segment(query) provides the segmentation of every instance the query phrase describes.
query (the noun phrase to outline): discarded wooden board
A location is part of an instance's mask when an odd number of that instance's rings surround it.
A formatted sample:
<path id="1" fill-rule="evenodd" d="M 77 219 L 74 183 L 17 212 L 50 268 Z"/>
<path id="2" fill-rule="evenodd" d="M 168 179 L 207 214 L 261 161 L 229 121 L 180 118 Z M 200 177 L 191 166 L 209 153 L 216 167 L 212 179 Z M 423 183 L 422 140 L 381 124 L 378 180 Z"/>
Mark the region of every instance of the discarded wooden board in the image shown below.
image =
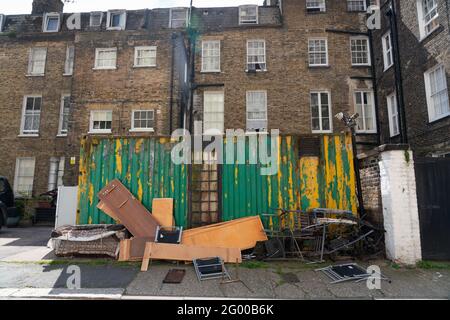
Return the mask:
<path id="1" fill-rule="evenodd" d="M 262 241 L 267 241 L 268 239 L 261 220 L 259 216 L 252 217 L 248 217 L 203 227 L 183 231 L 182 242 L 183 245 L 225 248 L 238 248 L 242 250 L 250 249 L 255 247 L 257 242 Z"/>
<path id="2" fill-rule="evenodd" d="M 97 207 L 100 211 L 101 210 L 114 219 L 115 221 L 120 222 L 119 218 L 116 216 L 115 215 L 112 209 L 107 206 L 104 202 L 100 201 L 99 201 L 97 205 Z"/>
<path id="3" fill-rule="evenodd" d="M 147 242 L 145 248 L 143 260 L 142 259 L 141 271 L 147 271 L 148 269 L 150 259 L 163 260 L 188 261 L 192 261 L 196 259 L 215 257 L 220 257 L 227 263 L 242 263 L 241 249 L 237 248 L 225 248 L 209 247 L 191 246 L 176 244 L 170 244 Z"/>
<path id="4" fill-rule="evenodd" d="M 150 213 L 131 193 L 118 179 L 114 180 L 99 192 L 98 197 L 104 204 L 103 206 L 111 213 L 114 219 L 119 219 L 124 226 L 128 229 L 134 237 L 143 238 L 155 238 L 157 225 L 159 225 L 157 221 Z"/>
<path id="5" fill-rule="evenodd" d="M 148 242 L 153 241 L 153 238 L 133 238 L 129 239 L 125 239 L 120 241 L 119 256 L 118 260 L 122 262 L 131 261 L 142 261 L 144 253 L 145 248 L 145 244 Z"/>
<path id="6" fill-rule="evenodd" d="M 159 223 L 163 227 L 173 227 L 175 224 L 173 212 L 173 206 L 174 200 L 171 198 L 154 198 L 152 202 L 152 213 L 154 217 Z"/>

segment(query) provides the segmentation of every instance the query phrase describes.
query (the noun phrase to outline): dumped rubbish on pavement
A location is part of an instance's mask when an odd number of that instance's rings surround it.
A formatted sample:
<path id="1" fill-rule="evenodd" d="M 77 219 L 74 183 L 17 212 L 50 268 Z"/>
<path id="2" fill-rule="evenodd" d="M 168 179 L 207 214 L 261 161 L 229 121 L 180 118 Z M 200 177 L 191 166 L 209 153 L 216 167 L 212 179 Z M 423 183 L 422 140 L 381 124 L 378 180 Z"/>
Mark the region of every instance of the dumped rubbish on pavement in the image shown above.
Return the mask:
<path id="1" fill-rule="evenodd" d="M 371 273 L 368 273 L 368 271 L 355 263 L 351 263 L 349 264 L 344 264 L 317 269 L 314 271 L 323 273 L 327 276 L 332 280 L 331 284 L 335 284 L 349 281 L 353 281 L 358 282 L 366 280 L 370 277 L 377 276 L 382 280 L 390 280 L 381 274 L 375 275 Z"/>
<path id="2" fill-rule="evenodd" d="M 117 257 L 119 253 L 120 241 L 127 237 L 127 231 L 123 225 L 80 225 L 78 226 L 63 226 L 55 229 L 52 233 L 50 242 L 55 251 L 55 256 L 80 256 L 87 255 Z"/>
<path id="3" fill-rule="evenodd" d="M 231 277 L 229 274 L 221 257 L 208 257 L 210 258 L 196 259 L 193 260 L 194 267 L 199 281 L 215 279 L 222 278 L 222 279 L 226 278 L 231 281 Z"/>

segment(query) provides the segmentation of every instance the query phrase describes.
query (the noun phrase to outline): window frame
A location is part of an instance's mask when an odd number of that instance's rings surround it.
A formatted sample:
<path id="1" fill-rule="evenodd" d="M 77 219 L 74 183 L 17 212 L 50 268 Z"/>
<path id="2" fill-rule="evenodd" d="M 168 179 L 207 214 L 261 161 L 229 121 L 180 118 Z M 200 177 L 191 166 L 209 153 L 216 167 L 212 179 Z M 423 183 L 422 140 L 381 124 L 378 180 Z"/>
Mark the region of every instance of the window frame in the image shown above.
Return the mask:
<path id="1" fill-rule="evenodd" d="M 376 134 L 378 130 L 377 129 L 377 118 L 375 104 L 375 100 L 374 91 L 370 89 L 355 89 L 353 92 L 353 97 L 354 109 L 356 113 L 357 111 L 356 94 L 359 93 L 359 94 L 366 93 L 370 93 L 371 99 L 371 103 L 373 118 L 373 122 L 372 124 L 374 129 L 372 130 L 368 130 L 366 129 L 367 127 L 365 119 L 365 114 L 359 115 L 362 118 L 365 129 L 358 129 L 357 125 L 355 128 L 356 133 L 367 134 Z M 365 109 L 363 105 L 362 111 L 365 112 Z"/>
<path id="2" fill-rule="evenodd" d="M 127 15 L 127 11 L 125 10 L 109 10 L 107 13 L 107 20 L 106 29 L 112 31 L 118 31 L 125 30 L 126 28 Z M 111 26 L 112 20 L 113 22 L 112 16 L 116 14 L 120 14 L 120 25 L 115 27 L 113 26 Z"/>
<path id="3" fill-rule="evenodd" d="M 182 7 L 178 7 L 174 8 L 170 8 L 169 13 L 169 28 L 172 29 L 179 29 L 186 28 L 188 27 L 189 17 L 189 12 L 188 8 Z M 183 27 L 174 27 L 173 25 L 173 21 L 181 21 L 181 19 L 173 19 L 173 11 L 181 11 L 181 10 L 185 11 L 185 26 Z"/>
<path id="4" fill-rule="evenodd" d="M 32 47 L 29 52 L 29 56 L 28 69 L 27 76 L 45 76 L 46 67 L 47 55 L 48 51 L 47 47 Z M 42 50 L 45 51 L 45 57 L 43 61 L 43 72 L 39 73 L 35 72 L 33 72 L 32 67 L 34 63 L 33 60 L 34 62 L 33 56 L 34 58 L 34 52 L 38 50 Z"/>
<path id="5" fill-rule="evenodd" d="M 21 121 L 19 137 L 38 137 L 40 132 L 41 116 L 43 104 L 43 100 L 42 95 L 25 95 L 23 99 L 23 104 L 22 108 Z M 39 112 L 39 118 L 38 129 L 36 130 L 29 130 L 25 131 L 25 120 L 26 112 L 27 100 L 30 98 L 34 98 L 32 99 L 40 98 L 41 100 Z M 33 107 L 34 105 L 35 101 L 34 103 L 33 101 Z"/>
<path id="6" fill-rule="evenodd" d="M 202 40 L 202 59 L 201 72 L 208 73 L 214 73 L 221 72 L 221 41 L 219 40 Z M 205 45 L 209 43 L 219 44 L 218 45 L 218 52 L 219 52 L 218 56 L 208 56 L 208 58 L 217 58 L 219 67 L 218 69 L 213 69 L 209 70 L 205 69 Z"/>
<path id="7" fill-rule="evenodd" d="M 436 0 L 432 0 L 435 2 L 435 6 L 430 11 L 436 10 L 436 14 L 429 22 L 425 22 L 425 18 L 426 16 L 424 10 L 423 2 L 427 0 L 416 0 L 419 27 L 420 35 L 420 40 L 422 40 L 426 38 L 430 35 L 437 29 L 438 29 L 440 25 L 438 21 L 437 21 L 439 17 L 438 5 Z M 434 27 L 428 31 L 427 28 L 428 26 L 434 24 L 432 23 L 436 23 Z"/>
<path id="8" fill-rule="evenodd" d="M 118 52 L 117 47 L 113 47 L 115 48 L 96 48 L 95 51 L 95 61 L 94 70 L 116 70 L 117 68 L 117 56 Z M 98 67 L 98 62 L 99 52 L 101 52 L 102 51 L 114 51 L 116 55 L 115 58 L 115 63 L 114 67 L 110 66 L 103 67 L 99 66 Z"/>
<path id="9" fill-rule="evenodd" d="M 66 57 L 64 69 L 64 76 L 72 76 L 73 74 L 74 69 L 75 51 L 75 46 L 73 45 L 68 45 L 66 49 Z"/>
<path id="10" fill-rule="evenodd" d="M 311 37 L 313 38 L 308 38 L 308 66 L 311 67 L 329 67 L 329 57 L 328 38 L 326 37 Z M 316 53 L 323 53 L 321 52 L 311 52 L 310 49 L 310 41 L 316 41 L 319 40 L 324 40 L 325 42 L 326 64 L 311 64 L 310 55 Z"/>
<path id="11" fill-rule="evenodd" d="M 242 5 L 238 7 L 240 9 L 238 10 L 239 18 L 238 16 L 239 25 L 255 25 L 259 24 L 259 6 L 257 5 Z M 243 17 L 241 13 L 242 13 L 243 10 L 249 9 L 250 8 L 254 8 L 256 12 L 256 15 L 255 20 L 243 20 L 242 17 Z"/>
<path id="12" fill-rule="evenodd" d="M 268 126 L 268 97 L 267 90 L 247 90 L 246 93 L 246 133 L 255 133 L 262 134 L 267 133 L 269 129 Z M 248 114 L 249 97 L 249 93 L 263 93 L 265 97 L 265 103 L 264 107 L 265 115 L 265 119 L 259 119 L 257 120 L 253 119 L 249 119 Z M 264 121 L 266 122 L 266 126 L 265 131 L 261 131 L 257 132 L 249 130 L 249 121 Z"/>
<path id="13" fill-rule="evenodd" d="M 89 25 L 90 27 L 95 28 L 101 27 L 103 20 L 103 12 L 101 11 L 92 11 L 91 13 L 90 11 L 90 16 Z M 100 15 L 100 20 L 98 25 L 93 25 L 93 15 L 95 15 L 98 14 Z"/>
<path id="14" fill-rule="evenodd" d="M 223 135 L 225 131 L 225 95 L 224 91 L 215 91 L 205 90 L 203 93 L 203 111 L 202 118 L 203 116 L 202 129 L 202 134 L 205 135 Z M 213 111 L 216 113 L 222 113 L 223 122 L 221 123 L 223 128 L 222 132 L 216 128 L 208 129 L 208 131 L 205 130 L 205 117 L 206 111 L 205 113 L 206 98 L 204 98 L 208 95 L 218 95 L 220 94 L 221 95 L 223 99 L 222 110 L 221 112 L 217 111 Z"/>
<path id="15" fill-rule="evenodd" d="M 305 7 L 306 13 L 310 14 L 311 13 L 322 13 L 327 11 L 326 5 L 326 1 L 324 0 L 315 0 L 323 2 L 317 6 L 310 7 L 307 5 L 309 5 L 308 1 L 310 0 L 306 0 L 305 3 Z"/>
<path id="16" fill-rule="evenodd" d="M 45 33 L 55 33 L 60 31 L 61 25 L 61 14 L 56 12 L 52 12 L 50 13 L 44 13 L 43 18 L 43 22 L 42 31 Z M 51 18 L 58 18 L 57 30 L 49 30 L 48 27 L 48 23 Z"/>
<path id="17" fill-rule="evenodd" d="M 427 102 L 427 111 L 428 115 L 429 123 L 432 123 L 447 117 L 450 116 L 450 101 L 448 84 L 447 77 L 447 72 L 444 64 L 440 63 L 435 66 L 427 70 L 424 74 L 425 89 Z M 447 95 L 447 101 L 448 111 L 436 117 L 436 112 L 434 102 L 432 102 L 431 88 L 430 79 L 430 75 L 435 72 L 441 68 L 443 69 L 444 79 L 446 87 L 445 91 Z M 443 91 L 445 90 L 440 90 Z"/>
<path id="18" fill-rule="evenodd" d="M 387 101 L 387 105 L 388 115 L 389 125 L 390 137 L 393 138 L 399 135 L 400 135 L 400 124 L 399 119 L 400 121 L 397 99 L 397 95 L 395 91 L 394 91 L 386 97 Z M 394 116 L 396 116 L 397 127 L 397 131 L 395 131 L 394 126 Z M 394 105 L 396 111 L 394 114 L 393 109 Z"/>
<path id="19" fill-rule="evenodd" d="M 89 126 L 89 134 L 111 134 L 112 132 L 113 114 L 113 110 L 109 109 L 107 110 L 92 110 L 90 111 Z M 94 129 L 94 122 L 93 115 L 96 113 L 111 113 L 111 129 Z M 106 120 L 102 120 L 105 121 L 106 123 Z"/>
<path id="20" fill-rule="evenodd" d="M 15 197 L 23 198 L 22 197 L 28 198 L 32 197 L 33 193 L 35 175 L 36 171 L 36 157 L 17 157 L 16 160 L 13 190 Z M 24 194 L 19 193 L 18 188 L 18 182 L 20 167 L 20 161 L 24 161 L 22 160 L 32 160 L 33 162 L 33 175 L 31 176 L 27 176 L 28 178 L 32 177 L 31 183 L 31 187 L 29 191 L 29 194 L 24 195 Z"/>
<path id="21" fill-rule="evenodd" d="M 52 191 L 63 185 L 63 181 L 65 165 L 65 157 L 51 157 L 49 163 L 49 172 L 47 189 L 48 191 Z M 53 169 L 57 169 L 55 171 L 51 170 Z M 52 164 L 56 164 L 53 167 Z"/>
<path id="22" fill-rule="evenodd" d="M 347 11 L 350 12 L 367 12 L 367 1 L 365 0 L 347 0 Z M 355 2 L 361 2 L 363 5 L 363 9 L 361 10 L 350 10 L 350 3 L 354 3 Z"/>
<path id="23" fill-rule="evenodd" d="M 255 69 L 256 72 L 266 72 L 268 71 L 267 62 L 267 49 L 266 40 L 264 39 L 247 39 L 247 41 L 246 48 L 247 46 L 246 58 L 247 62 L 246 63 L 246 72 L 250 72 L 249 65 L 252 64 L 264 64 L 265 68 Z M 251 43 L 252 42 L 262 42 L 264 45 L 264 62 L 252 63 L 250 63 L 249 58 L 250 57 L 249 52 L 249 43 Z"/>
<path id="24" fill-rule="evenodd" d="M 309 95 L 310 99 L 311 128 L 311 132 L 314 133 L 332 133 L 333 131 L 333 122 L 332 113 L 331 98 L 331 94 L 330 90 L 311 90 Z M 319 100 L 318 99 L 319 105 L 318 104 L 319 112 L 319 118 L 320 128 L 322 129 L 316 130 L 313 129 L 313 125 L 312 108 L 311 99 L 313 94 L 318 94 Z M 330 129 L 328 130 L 324 130 L 323 127 L 322 108 L 321 110 L 322 105 L 321 96 L 322 93 L 326 93 L 328 98 L 328 109 L 329 115 Z"/>
<path id="25" fill-rule="evenodd" d="M 393 49 L 393 45 L 392 41 L 391 30 L 390 30 L 384 34 L 381 39 L 382 39 L 383 59 L 384 71 L 386 71 L 391 68 L 394 64 Z M 389 51 L 386 45 L 387 43 L 385 38 L 389 38 Z M 392 63 L 388 65 L 388 58 L 390 58 L 391 62 Z"/>
<path id="26" fill-rule="evenodd" d="M 65 115 L 64 110 L 65 112 L 65 98 L 69 98 L 69 110 L 67 116 L 68 118 L 70 115 L 70 108 L 71 110 L 70 101 L 71 95 L 69 94 L 63 94 L 61 97 L 60 108 L 59 123 L 58 128 L 58 132 L 57 136 L 60 137 L 66 137 L 68 134 L 68 124 L 69 120 L 67 117 L 67 128 L 64 133 L 63 129 L 64 115 Z"/>
<path id="27" fill-rule="evenodd" d="M 351 36 L 350 39 L 350 46 L 351 60 L 352 66 L 372 66 L 371 57 L 370 51 L 371 53 L 370 42 L 369 37 L 365 36 Z M 353 60 L 353 54 L 354 54 L 352 41 L 356 41 L 359 40 L 365 40 L 367 44 L 367 53 L 366 51 L 367 57 L 367 63 L 354 63 Z"/>
<path id="28" fill-rule="evenodd" d="M 131 129 L 128 131 L 133 132 L 155 132 L 156 118 L 156 111 L 153 109 L 134 109 L 132 110 L 131 125 Z M 150 112 L 150 110 L 153 114 L 153 118 L 148 120 L 152 120 L 153 122 L 153 126 L 150 128 L 136 128 L 135 125 L 134 121 L 135 119 L 135 112 Z"/>
<path id="29" fill-rule="evenodd" d="M 0 14 L 0 33 L 3 33 L 4 32 L 4 28 L 6 21 L 6 15 L 2 14 Z"/>
<path id="30" fill-rule="evenodd" d="M 136 68 L 156 67 L 157 65 L 157 46 L 136 46 L 134 52 L 134 63 L 133 67 Z M 145 65 L 140 65 L 136 62 L 138 62 L 138 52 L 141 50 L 145 50 L 154 51 L 154 62 L 153 64 Z"/>

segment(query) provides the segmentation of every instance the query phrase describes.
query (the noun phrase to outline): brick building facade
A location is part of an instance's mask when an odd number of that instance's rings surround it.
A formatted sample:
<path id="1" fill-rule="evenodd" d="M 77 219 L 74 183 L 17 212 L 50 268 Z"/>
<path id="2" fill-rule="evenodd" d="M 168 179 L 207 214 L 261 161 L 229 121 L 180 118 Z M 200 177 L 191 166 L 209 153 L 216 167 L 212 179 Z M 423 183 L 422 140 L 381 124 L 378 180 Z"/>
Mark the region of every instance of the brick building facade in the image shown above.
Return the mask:
<path id="1" fill-rule="evenodd" d="M 382 28 L 373 32 L 373 48 L 375 57 L 376 77 L 376 83 L 379 105 L 379 118 L 381 143 L 409 143 L 416 156 L 450 156 L 450 125 L 449 86 L 450 55 L 448 51 L 450 46 L 449 28 L 450 3 L 445 0 L 381 0 L 381 10 Z"/>
<path id="2" fill-rule="evenodd" d="M 0 173 L 14 182 L 16 191 L 29 188 L 35 196 L 58 184 L 77 185 L 79 141 L 85 135 L 169 135 L 174 128 L 184 127 L 191 129 L 190 120 L 201 120 L 205 129 L 240 129 L 263 132 L 278 128 L 284 134 L 314 135 L 339 132 L 346 128 L 333 116 L 339 112 L 360 113 L 358 139 L 364 145 L 376 144 L 378 139 L 375 98 L 372 82 L 370 45 L 365 23 L 365 1 L 356 6 L 354 1 L 307 1 L 286 0 L 268 2 L 263 6 L 250 6 L 219 8 L 182 8 L 84 13 L 77 15 L 34 11 L 32 15 L 1 16 L 0 51 L 0 75 L 6 89 L 0 92 L 0 108 L 5 121 L 1 131 L 0 149 L 9 151 L 0 153 Z"/>

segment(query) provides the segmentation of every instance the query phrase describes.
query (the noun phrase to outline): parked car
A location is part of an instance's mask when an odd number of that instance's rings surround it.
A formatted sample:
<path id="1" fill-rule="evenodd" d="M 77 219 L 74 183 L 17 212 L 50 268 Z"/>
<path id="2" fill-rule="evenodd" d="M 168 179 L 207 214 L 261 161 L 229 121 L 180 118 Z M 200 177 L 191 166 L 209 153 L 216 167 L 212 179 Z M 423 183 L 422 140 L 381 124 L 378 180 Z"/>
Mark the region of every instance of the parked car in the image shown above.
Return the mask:
<path id="1" fill-rule="evenodd" d="M 14 193 L 6 177 L 0 176 L 0 228 L 8 224 L 8 218 L 12 217 L 16 217 L 18 215 L 18 211 L 15 207 L 14 197 Z"/>

